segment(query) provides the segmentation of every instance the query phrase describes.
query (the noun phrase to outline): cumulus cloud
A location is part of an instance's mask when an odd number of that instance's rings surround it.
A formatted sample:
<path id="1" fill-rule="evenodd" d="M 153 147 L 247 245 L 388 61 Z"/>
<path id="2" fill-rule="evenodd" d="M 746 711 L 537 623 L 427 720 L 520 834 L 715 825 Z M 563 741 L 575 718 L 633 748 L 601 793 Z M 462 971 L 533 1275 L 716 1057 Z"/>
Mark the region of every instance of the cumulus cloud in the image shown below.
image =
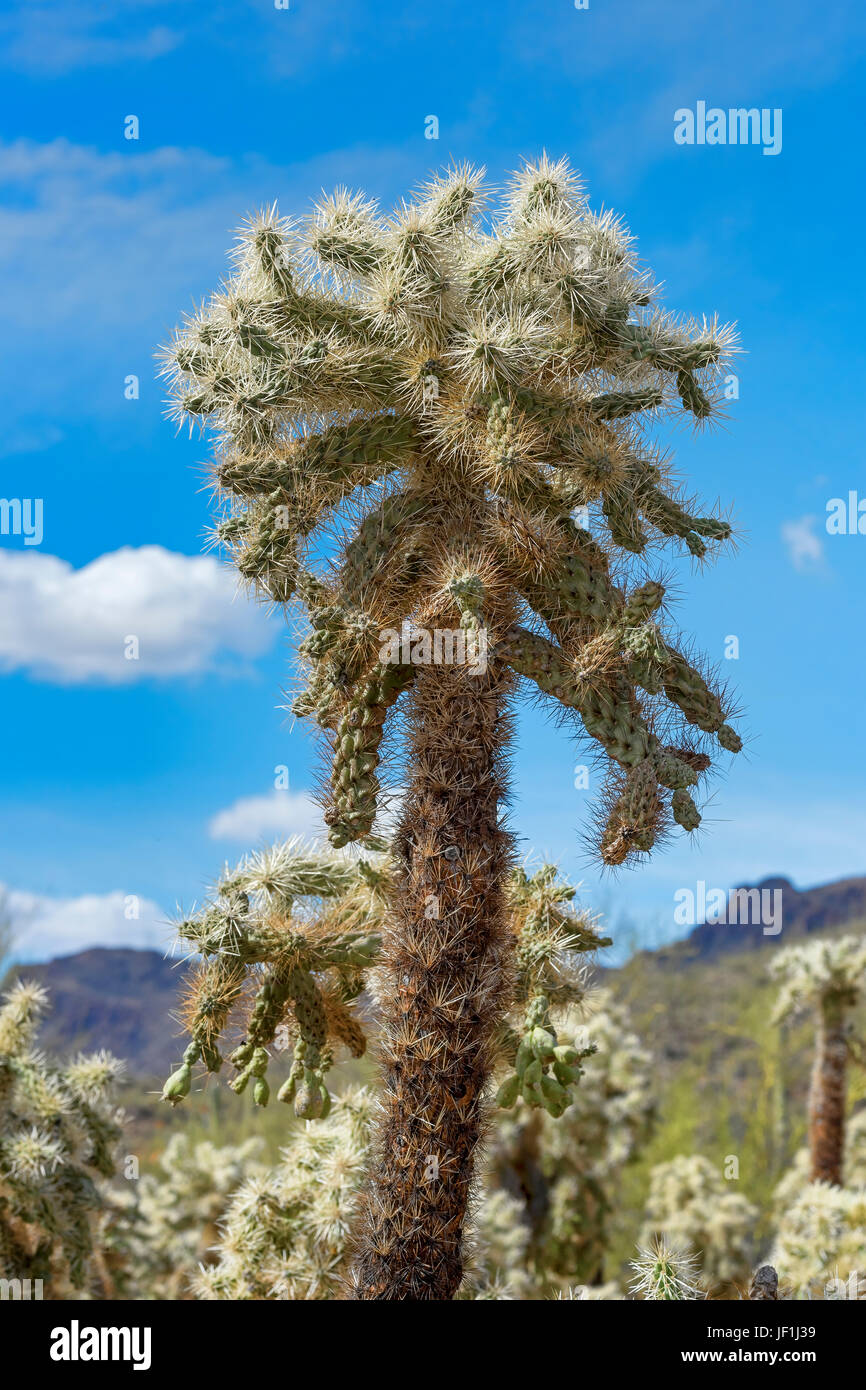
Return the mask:
<path id="1" fill-rule="evenodd" d="M 78 570 L 62 559 L 35 551 L 0 551 L 0 672 L 24 671 L 34 677 L 71 684 L 96 682 L 119 685 L 147 679 L 183 676 L 219 668 L 235 668 L 268 649 L 273 631 L 265 612 L 237 592 L 234 576 L 211 556 L 187 556 L 154 546 L 128 547 L 101 556 Z"/>
<path id="2" fill-rule="evenodd" d="M 0 885 L 0 917 L 8 924 L 12 940 L 10 954 L 13 959 L 27 963 L 47 960 L 98 946 L 165 950 L 172 942 L 173 932 L 164 912 L 152 900 L 117 891 L 101 895 L 90 894 L 68 899 L 52 898 L 18 890 L 9 890 Z"/>
<path id="3" fill-rule="evenodd" d="M 824 555 L 822 538 L 814 531 L 817 519 L 814 515 L 808 515 L 801 518 L 784 522 L 781 527 L 781 535 L 794 568 L 802 572 L 806 572 L 820 567 L 823 563 Z"/>
<path id="4" fill-rule="evenodd" d="M 260 840 L 286 838 L 295 835 L 316 839 L 320 838 L 326 833 L 320 809 L 309 792 L 297 792 L 275 790 L 268 794 L 240 798 L 212 818 L 208 827 L 211 838 L 234 841 L 250 846 Z"/>
<path id="5" fill-rule="evenodd" d="M 208 827 L 211 837 L 220 840 L 231 840 L 250 848 L 257 842 L 288 838 L 295 835 L 314 840 L 324 839 L 326 832 L 320 807 L 308 791 L 297 792 L 275 790 L 269 793 L 241 798 L 212 818 Z M 380 795 L 380 806 L 375 828 L 376 835 L 389 836 L 393 831 L 404 789 L 397 787 L 383 790 Z"/>

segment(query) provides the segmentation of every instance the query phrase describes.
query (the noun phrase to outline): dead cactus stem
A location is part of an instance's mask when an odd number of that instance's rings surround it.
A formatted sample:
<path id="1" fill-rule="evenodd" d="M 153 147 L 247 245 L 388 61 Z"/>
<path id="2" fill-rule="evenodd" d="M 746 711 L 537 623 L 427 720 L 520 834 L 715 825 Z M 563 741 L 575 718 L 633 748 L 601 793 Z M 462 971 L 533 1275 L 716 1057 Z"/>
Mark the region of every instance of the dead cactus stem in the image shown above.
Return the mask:
<path id="1" fill-rule="evenodd" d="M 397 836 L 398 877 L 380 965 L 381 1052 L 384 1074 L 383 1111 L 355 1268 L 355 1297 L 365 1299 L 451 1300 L 461 1281 L 463 1227 L 472 1187 L 474 1159 L 484 1126 L 483 1094 L 490 1070 L 492 1034 L 504 1008 L 508 968 L 503 882 L 511 861 L 511 840 L 501 821 L 511 723 L 507 705 L 512 679 L 506 668 L 495 663 L 482 675 L 455 666 L 421 668 L 413 690 L 409 715 L 411 747 L 410 783 Z"/>

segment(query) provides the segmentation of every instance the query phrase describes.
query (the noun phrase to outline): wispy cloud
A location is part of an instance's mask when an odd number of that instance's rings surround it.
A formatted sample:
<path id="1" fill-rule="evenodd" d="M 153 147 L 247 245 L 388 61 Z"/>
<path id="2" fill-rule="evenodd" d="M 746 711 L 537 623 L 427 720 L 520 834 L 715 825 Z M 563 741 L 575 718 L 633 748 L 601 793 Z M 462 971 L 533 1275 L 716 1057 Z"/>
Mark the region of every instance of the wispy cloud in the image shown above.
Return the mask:
<path id="1" fill-rule="evenodd" d="M 782 539 L 794 568 L 801 572 L 812 572 L 823 567 L 824 559 L 823 538 L 814 531 L 819 519 L 813 515 L 807 515 L 800 518 L 786 521 L 781 526 Z"/>
<path id="2" fill-rule="evenodd" d="M 173 51 L 183 41 L 183 35 L 168 24 L 151 22 L 150 13 L 156 8 L 176 18 L 178 0 L 170 7 L 158 0 L 126 0 L 122 8 L 95 2 L 60 7 L 48 0 L 27 0 L 13 6 L 0 25 L 5 40 L 2 45 L 2 66 L 33 76 L 58 76 L 74 70 L 153 61 Z"/>
<path id="3" fill-rule="evenodd" d="M 7 334 L 14 334 L 16 348 L 0 388 L 7 420 L 45 410 L 47 388 L 52 410 L 71 418 L 133 408 L 123 398 L 123 381 L 128 373 L 140 376 L 142 396 L 162 390 L 154 384 L 153 350 L 169 335 L 181 312 L 216 287 L 228 268 L 228 252 L 238 226 L 250 212 L 277 199 L 284 213 L 305 212 L 318 189 L 346 181 L 398 188 L 417 177 L 417 160 L 401 149 L 364 147 L 328 152 L 299 164 L 278 167 L 255 155 L 227 159 L 196 148 L 148 148 L 124 140 L 118 118 L 117 149 L 99 150 L 60 138 L 47 142 L 21 139 L 0 144 L 0 273 L 4 282 L 3 310 Z"/>
<path id="4" fill-rule="evenodd" d="M 262 610 L 236 592 L 236 579 L 211 556 L 188 557 L 154 545 L 136 549 L 128 547 L 101 556 L 79 570 L 60 558 L 35 551 L 0 551 L 0 671 L 25 671 L 38 678 L 69 684 L 94 682 L 119 686 L 146 679 L 186 676 L 208 670 L 236 668 L 270 648 L 274 632 Z"/>

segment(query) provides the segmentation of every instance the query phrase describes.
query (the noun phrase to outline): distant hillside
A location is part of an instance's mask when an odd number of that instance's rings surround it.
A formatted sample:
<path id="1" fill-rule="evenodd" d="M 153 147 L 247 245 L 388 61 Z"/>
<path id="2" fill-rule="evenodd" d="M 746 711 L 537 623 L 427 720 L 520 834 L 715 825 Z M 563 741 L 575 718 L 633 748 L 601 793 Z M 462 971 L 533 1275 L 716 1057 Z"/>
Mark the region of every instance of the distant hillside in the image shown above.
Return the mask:
<path id="1" fill-rule="evenodd" d="M 160 1084 L 183 1050 L 179 1027 L 173 1020 L 186 967 L 150 950 L 96 948 L 45 963 L 18 967 L 18 977 L 36 980 L 49 990 L 51 1007 L 40 1033 L 40 1046 L 53 1053 L 104 1048 L 126 1061 L 129 1073 L 142 1080 L 158 1078 Z"/>
<path id="2" fill-rule="evenodd" d="M 803 890 L 796 889 L 785 877 L 767 877 L 756 885 L 739 885 L 735 892 L 780 892 L 782 931 L 776 936 L 765 934 L 760 923 L 743 925 L 724 922 L 704 922 L 693 929 L 685 940 L 668 949 L 675 960 L 682 957 L 706 959 L 725 951 L 755 949 L 780 941 L 788 943 L 808 936 L 816 932 L 841 926 L 849 922 L 866 919 L 866 877 L 855 877 Z"/>

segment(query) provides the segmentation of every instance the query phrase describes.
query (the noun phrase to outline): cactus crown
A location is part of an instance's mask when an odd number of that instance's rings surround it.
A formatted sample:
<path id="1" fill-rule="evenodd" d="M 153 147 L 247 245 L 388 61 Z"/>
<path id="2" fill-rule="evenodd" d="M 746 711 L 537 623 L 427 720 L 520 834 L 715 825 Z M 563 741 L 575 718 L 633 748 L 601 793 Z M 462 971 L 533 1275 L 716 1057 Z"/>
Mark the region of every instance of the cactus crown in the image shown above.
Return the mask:
<path id="1" fill-rule="evenodd" d="M 866 944 L 859 938 L 849 934 L 832 940 L 812 942 L 787 948 L 771 963 L 770 974 L 782 984 L 774 1013 L 774 1021 L 778 1022 L 801 1013 L 811 1005 L 833 1001 L 843 1008 L 852 1008 L 857 1004 L 866 983 Z"/>
<path id="2" fill-rule="evenodd" d="M 729 752 L 740 748 L 725 699 L 679 648 L 660 620 L 665 586 L 640 568 L 658 543 L 678 542 L 699 559 L 732 535 L 728 521 L 698 513 L 672 487 L 669 463 L 651 440 L 651 425 L 674 411 L 703 424 L 718 411 L 716 380 L 735 345 L 730 328 L 676 320 L 654 305 L 655 293 L 620 220 L 590 211 L 581 182 L 565 163 L 542 158 L 515 175 L 493 212 L 479 171 L 454 168 L 389 215 L 345 190 L 323 199 L 304 222 L 279 217 L 274 207 L 251 219 L 240 234 L 231 280 L 181 327 L 165 355 L 176 417 L 212 425 L 217 441 L 212 475 L 226 506 L 215 531 L 247 583 L 273 604 L 299 599 L 311 628 L 302 648 L 309 680 L 293 706 L 328 732 L 334 759 L 325 813 L 335 847 L 369 836 L 376 816 L 380 747 L 386 722 L 427 655 L 410 640 L 386 646 L 383 635 L 438 630 L 462 636 L 475 657 L 481 629 L 489 652 L 577 715 L 613 770 L 596 843 L 603 862 L 615 866 L 648 852 L 671 819 L 690 832 L 700 821 L 691 793 L 711 761 L 698 742 L 710 734 Z M 313 574 L 308 562 L 324 548 L 331 557 L 325 574 Z"/>

